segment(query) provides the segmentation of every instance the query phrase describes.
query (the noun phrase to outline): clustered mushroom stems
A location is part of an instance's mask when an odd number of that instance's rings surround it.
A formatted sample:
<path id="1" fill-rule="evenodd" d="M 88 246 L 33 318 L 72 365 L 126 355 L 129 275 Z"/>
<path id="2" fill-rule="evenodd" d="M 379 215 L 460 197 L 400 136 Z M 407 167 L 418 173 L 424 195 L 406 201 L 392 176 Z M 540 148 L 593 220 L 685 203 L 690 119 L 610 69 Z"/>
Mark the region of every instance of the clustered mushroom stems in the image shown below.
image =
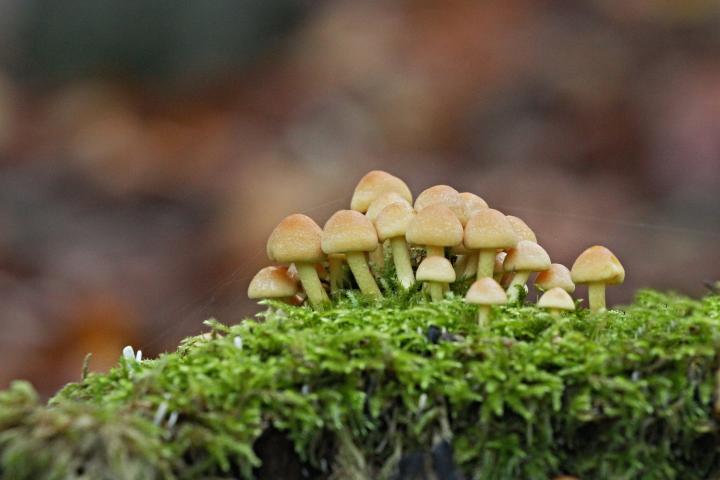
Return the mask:
<path id="1" fill-rule="evenodd" d="M 605 294 L 607 285 L 622 284 L 626 273 L 616 256 L 604 246 L 592 246 L 580 254 L 570 269 L 556 263 L 551 264 L 549 254 L 538 244 L 536 235 L 523 220 L 491 208 L 480 196 L 467 192 L 460 193 L 448 185 L 436 185 L 425 190 L 413 201 L 412 193 L 404 181 L 386 172 L 376 170 L 365 175 L 356 186 L 349 210 L 340 210 L 331 217 L 322 230 L 310 217 L 295 213 L 282 220 L 270 235 L 267 246 L 268 258 L 280 266 L 262 269 L 251 283 L 247 295 L 253 299 L 278 299 L 292 303 L 303 297 L 316 309 L 330 302 L 329 295 L 317 272 L 329 268 L 329 292 L 336 293 L 350 286 L 346 276 L 345 262 L 362 293 L 377 297 L 383 296 L 371 266 L 379 272 L 384 260 L 383 243 L 392 257 L 399 286 L 407 291 L 417 282 L 424 282 L 423 289 L 433 301 L 441 301 L 449 289 L 449 284 L 467 278 L 476 278 L 465 296 L 466 301 L 478 305 L 478 322 L 484 326 L 489 320 L 494 306 L 517 302 L 520 290 L 526 288 L 532 273 L 537 272 L 536 286 L 543 294 L 537 304 L 555 316 L 575 309 L 572 297 L 576 284 L 588 285 L 589 309 L 595 312 L 607 309 Z M 424 260 L 414 266 L 409 246 L 424 248 Z M 290 265 L 294 265 L 296 273 L 291 273 Z"/>

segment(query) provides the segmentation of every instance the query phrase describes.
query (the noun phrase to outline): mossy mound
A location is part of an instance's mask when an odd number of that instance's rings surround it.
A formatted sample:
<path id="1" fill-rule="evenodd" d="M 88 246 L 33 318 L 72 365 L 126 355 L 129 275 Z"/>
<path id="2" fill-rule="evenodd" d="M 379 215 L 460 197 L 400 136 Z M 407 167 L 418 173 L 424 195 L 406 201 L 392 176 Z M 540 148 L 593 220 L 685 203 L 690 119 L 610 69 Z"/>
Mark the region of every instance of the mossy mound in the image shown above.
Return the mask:
<path id="1" fill-rule="evenodd" d="M 437 478 L 541 479 L 567 473 L 583 478 L 701 479 L 720 476 L 720 434 L 714 407 L 720 340 L 720 296 L 708 296 L 700 301 L 645 291 L 626 309 L 593 314 L 583 309 L 557 319 L 531 305 L 496 308 L 490 326 L 483 330 L 476 324 L 476 309 L 457 296 L 432 304 L 416 293 L 375 302 L 349 294 L 324 311 L 273 303 L 263 315 L 230 327 L 211 321 L 212 334 L 187 339 L 175 353 L 140 362 L 123 360 L 109 374 L 90 374 L 80 383 L 68 385 L 46 405 L 40 405 L 29 385 L 19 382 L 0 394 L 0 474 L 11 479 L 90 478 L 94 479 L 213 478 L 261 477 L 268 478 L 415 478 L 413 473 L 434 470 Z"/>

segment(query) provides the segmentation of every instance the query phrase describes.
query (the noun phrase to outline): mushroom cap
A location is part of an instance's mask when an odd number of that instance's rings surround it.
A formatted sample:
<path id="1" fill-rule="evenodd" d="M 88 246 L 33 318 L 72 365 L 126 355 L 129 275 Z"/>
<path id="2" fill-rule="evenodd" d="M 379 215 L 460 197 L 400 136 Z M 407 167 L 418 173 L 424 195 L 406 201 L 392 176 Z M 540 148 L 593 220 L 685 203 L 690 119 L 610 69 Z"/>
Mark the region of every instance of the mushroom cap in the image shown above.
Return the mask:
<path id="1" fill-rule="evenodd" d="M 467 222 L 468 214 L 466 210 L 465 203 L 457 190 L 447 185 L 436 185 L 427 189 L 420 193 L 415 201 L 414 208 L 418 212 L 430 205 L 439 204 L 446 206 L 453 212 L 463 226 Z"/>
<path id="2" fill-rule="evenodd" d="M 415 212 L 408 202 L 403 201 L 389 204 L 379 213 L 375 219 L 375 225 L 379 239 L 383 241 L 390 238 L 399 237 L 404 237 L 408 227 L 415 215 Z"/>
<path id="3" fill-rule="evenodd" d="M 509 249 L 503 263 L 504 271 L 509 272 L 528 271 L 535 272 L 544 271 L 550 268 L 551 262 L 549 255 L 541 246 L 534 242 L 527 240 L 522 240 L 517 243 L 516 247 Z"/>
<path id="4" fill-rule="evenodd" d="M 493 273 L 497 274 L 505 272 L 503 263 L 508 253 L 503 251 L 496 254 Z"/>
<path id="5" fill-rule="evenodd" d="M 289 274 L 288 269 L 283 267 L 270 266 L 262 269 L 257 273 L 251 281 L 248 287 L 248 297 L 251 299 L 263 299 L 287 297 L 292 297 L 298 293 L 297 279 L 294 278 Z"/>
<path id="6" fill-rule="evenodd" d="M 507 215 L 506 218 L 511 224 L 517 235 L 519 240 L 528 240 L 537 243 L 537 238 L 535 234 L 531 228 L 521 219 L 515 216 Z"/>
<path id="7" fill-rule="evenodd" d="M 370 220 L 374 222 L 381 210 L 388 205 L 392 203 L 401 202 L 408 204 L 406 205 L 411 205 L 402 196 L 394 192 L 387 192 L 377 197 L 370 205 L 367 210 L 366 215 Z"/>
<path id="8" fill-rule="evenodd" d="M 601 246 L 592 246 L 581 253 L 572 266 L 571 273 L 572 279 L 575 283 L 579 284 L 600 282 L 607 284 L 618 284 L 623 283 L 625 276 L 625 271 L 622 265 L 615 255 L 608 248 Z"/>
<path id="9" fill-rule="evenodd" d="M 350 210 L 340 210 L 331 216 L 325 224 L 321 236 L 321 242 L 322 250 L 327 254 L 353 252 L 363 252 L 372 251 L 376 249 L 378 245 L 378 239 L 376 231 L 371 221 L 364 215 L 358 211 Z"/>
<path id="10" fill-rule="evenodd" d="M 316 263 L 325 259 L 321 246 L 321 228 L 309 217 L 302 214 L 293 214 L 284 218 L 271 233 L 266 246 L 267 255 L 270 260 L 281 263 L 303 262 Z"/>
<path id="11" fill-rule="evenodd" d="M 413 244 L 421 245 L 447 247 L 457 245 L 462 242 L 463 236 L 463 229 L 462 225 L 454 213 L 447 207 L 441 204 L 433 204 L 422 209 L 416 214 L 407 227 L 406 236 L 407 241 Z"/>
<path id="12" fill-rule="evenodd" d="M 464 243 L 467 248 L 472 250 L 483 249 L 503 249 L 513 247 L 517 244 L 518 238 L 516 233 L 506 216 L 497 210 L 489 208 L 476 211 L 469 219 L 466 225 L 464 235 Z"/>
<path id="13" fill-rule="evenodd" d="M 549 269 L 539 273 L 535 281 L 535 285 L 543 290 L 548 291 L 554 288 L 558 287 L 569 293 L 573 293 L 575 290 L 575 285 L 572 279 L 570 270 L 562 264 L 554 263 L 551 264 Z"/>
<path id="14" fill-rule="evenodd" d="M 508 300 L 505 290 L 493 279 L 489 277 L 485 277 L 478 280 L 471 285 L 464 299 L 469 303 L 484 305 L 499 305 L 506 304 Z"/>
<path id="15" fill-rule="evenodd" d="M 478 210 L 486 208 L 489 208 L 487 202 L 479 196 L 473 193 L 469 192 L 461 192 L 459 195 L 465 204 L 466 210 L 468 217 L 470 216 Z"/>
<path id="16" fill-rule="evenodd" d="M 539 307 L 572 311 L 575 310 L 575 305 L 573 300 L 569 293 L 560 287 L 555 287 L 545 292 L 540 298 L 537 304 Z"/>
<path id="17" fill-rule="evenodd" d="M 452 265 L 448 259 L 444 257 L 434 256 L 426 257 L 420 264 L 416 272 L 416 279 L 419 281 L 424 281 L 450 283 L 454 282 L 456 278 L 456 274 Z"/>
<path id="18" fill-rule="evenodd" d="M 373 170 L 364 176 L 358 183 L 354 191 L 351 201 L 351 209 L 365 213 L 374 199 L 385 193 L 391 192 L 395 192 L 405 199 L 408 203 L 412 203 L 412 195 L 409 188 L 403 180 L 384 171 L 378 170 Z"/>

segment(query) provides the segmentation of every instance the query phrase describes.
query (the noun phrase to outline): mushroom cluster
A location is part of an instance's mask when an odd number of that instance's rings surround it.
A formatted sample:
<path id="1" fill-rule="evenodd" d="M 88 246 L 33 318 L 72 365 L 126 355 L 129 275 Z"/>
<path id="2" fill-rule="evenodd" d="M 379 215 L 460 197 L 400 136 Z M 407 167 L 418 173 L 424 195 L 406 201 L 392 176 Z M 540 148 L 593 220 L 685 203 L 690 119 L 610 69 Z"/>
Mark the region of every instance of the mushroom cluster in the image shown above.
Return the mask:
<path id="1" fill-rule="evenodd" d="M 330 295 L 356 286 L 364 294 L 382 298 L 383 291 L 377 281 L 386 257 L 391 258 L 399 287 L 408 291 L 418 282 L 423 283 L 423 290 L 434 301 L 442 300 L 452 283 L 475 278 L 465 297 L 467 302 L 479 305 L 479 322 L 485 323 L 493 305 L 517 302 L 536 272 L 535 287 L 542 292 L 538 305 L 556 315 L 576 307 L 571 295 L 575 290 L 575 284 L 588 284 L 589 308 L 594 311 L 605 309 L 605 286 L 624 282 L 625 272 L 619 260 L 606 247 L 594 246 L 582 252 L 570 269 L 558 263 L 553 263 L 531 228 L 520 218 L 508 215 L 490 207 L 484 199 L 470 192 L 459 192 L 446 184 L 433 186 L 420 193 L 413 203 L 412 193 L 404 181 L 386 172 L 377 170 L 364 175 L 354 190 L 349 209 L 335 212 L 322 228 L 306 215 L 294 214 L 283 219 L 272 232 L 267 243 L 267 257 L 278 265 L 262 269 L 249 284 L 248 295 L 254 299 L 278 299 L 294 303 L 306 301 L 316 309 L 330 302 Z"/>

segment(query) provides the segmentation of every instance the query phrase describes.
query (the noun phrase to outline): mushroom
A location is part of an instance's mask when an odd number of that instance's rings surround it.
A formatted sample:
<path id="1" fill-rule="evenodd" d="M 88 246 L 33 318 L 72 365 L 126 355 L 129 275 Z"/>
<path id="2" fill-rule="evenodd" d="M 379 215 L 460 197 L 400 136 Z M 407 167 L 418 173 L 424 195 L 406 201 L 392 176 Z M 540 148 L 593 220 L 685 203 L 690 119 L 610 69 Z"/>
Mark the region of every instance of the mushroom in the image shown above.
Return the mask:
<path id="1" fill-rule="evenodd" d="M 537 243 L 537 238 L 535 234 L 531 228 L 521 219 L 515 216 L 507 215 L 506 217 L 512 226 L 518 236 L 518 240 L 526 240 L 531 241 Z"/>
<path id="2" fill-rule="evenodd" d="M 478 254 L 465 248 L 464 244 L 453 248 L 453 253 L 457 255 L 455 266 L 456 276 L 470 277 L 475 275 L 477 270 Z M 478 210 L 488 208 L 487 202 L 476 194 L 469 192 L 463 192 L 459 194 L 465 205 L 465 209 L 468 218 Z"/>
<path id="3" fill-rule="evenodd" d="M 374 223 L 378 215 L 383 208 L 392 203 L 401 202 L 410 206 L 410 203 L 402 196 L 394 192 L 388 192 L 377 197 L 370 205 L 365 215 Z M 384 267 L 384 261 L 383 244 L 379 244 L 377 249 L 369 254 L 370 262 L 378 267 Z"/>
<path id="4" fill-rule="evenodd" d="M 427 251 L 427 256 L 439 256 L 444 257 L 444 248 L 459 245 L 463 238 L 463 229 L 462 225 L 454 213 L 447 207 L 441 204 L 434 204 L 424 208 L 417 213 L 409 223 L 406 233 L 406 240 L 410 243 L 425 246 Z"/>
<path id="5" fill-rule="evenodd" d="M 463 192 L 459 194 L 465 205 L 466 210 L 469 216 L 476 212 L 478 210 L 485 208 L 489 208 L 487 202 L 479 196 L 473 193 L 469 192 Z"/>
<path id="6" fill-rule="evenodd" d="M 493 272 L 493 278 L 499 283 L 503 275 L 504 271 L 504 266 L 503 264 L 508 252 L 502 251 L 497 253 L 495 258 L 495 262 Z"/>
<path id="7" fill-rule="evenodd" d="M 483 277 L 474 282 L 469 289 L 464 299 L 469 303 L 479 305 L 478 322 L 481 327 L 486 325 L 489 317 L 491 306 L 496 305 L 502 305 L 507 303 L 508 299 L 506 293 L 498 283 L 493 278 Z"/>
<path id="8" fill-rule="evenodd" d="M 433 301 L 440 301 L 443 297 L 444 285 L 454 282 L 456 278 L 454 269 L 449 260 L 444 257 L 434 256 L 424 258 L 418 267 L 416 275 L 418 281 L 428 282 L 428 288 Z"/>
<path id="9" fill-rule="evenodd" d="M 477 279 L 493 276 L 494 266 L 497 250 L 514 247 L 518 240 L 517 235 L 504 214 L 494 209 L 487 208 L 476 211 L 467 222 L 464 233 L 464 246 L 471 250 L 478 250 L 478 256 Z"/>
<path id="10" fill-rule="evenodd" d="M 327 254 L 333 254 L 344 253 L 351 270 L 361 291 L 367 295 L 382 296 L 373 276 L 369 269 L 365 254 L 376 249 L 378 245 L 378 239 L 376 231 L 372 223 L 365 215 L 353 210 L 340 210 L 331 216 L 324 226 L 321 236 L 321 242 L 322 250 Z"/>
<path id="11" fill-rule="evenodd" d="M 337 292 L 344 286 L 345 280 L 345 275 L 343 269 L 343 265 L 346 259 L 344 254 L 331 254 L 327 256 L 328 260 L 330 280 L 330 288 L 331 292 Z"/>
<path id="12" fill-rule="evenodd" d="M 377 216 L 375 220 L 375 225 L 380 242 L 381 241 L 389 240 L 394 264 L 398 279 L 403 288 L 408 289 L 415 283 L 415 279 L 405 236 L 408 227 L 415 215 L 413 208 L 408 203 L 403 201 L 390 204 L 383 209 Z"/>
<path id="13" fill-rule="evenodd" d="M 330 301 L 320 281 L 315 265 L 323 261 L 325 256 L 321 248 L 321 229 L 311 218 L 302 214 L 294 214 L 284 218 L 275 228 L 267 241 L 267 254 L 270 260 L 280 263 L 287 264 L 294 263 L 297 270 L 298 276 L 311 304 L 316 307 Z"/>
<path id="14" fill-rule="evenodd" d="M 446 185 L 436 185 L 425 190 L 419 194 L 415 201 L 414 208 L 418 212 L 431 205 L 440 204 L 449 208 L 456 216 L 463 226 L 467 223 L 468 215 L 464 202 L 458 191 L 451 187 Z"/>
<path id="15" fill-rule="evenodd" d="M 625 271 L 622 265 L 615 255 L 608 248 L 601 246 L 594 246 L 585 250 L 575 261 L 571 269 L 572 280 L 577 284 L 588 284 L 589 300 L 589 307 L 593 312 L 606 309 L 605 291 L 606 285 L 619 284 L 623 283 L 625 278 Z"/>
<path id="16" fill-rule="evenodd" d="M 535 286 L 545 291 L 558 287 L 569 293 L 573 293 L 575 290 L 575 285 L 572 280 L 570 270 L 562 264 L 555 263 L 551 264 L 549 269 L 539 273 L 535 281 Z"/>
<path id="17" fill-rule="evenodd" d="M 509 299 L 512 303 L 518 299 L 518 286 L 524 287 L 529 277 L 530 273 L 544 271 L 550 268 L 551 262 L 550 258 L 546 251 L 538 244 L 528 240 L 522 240 L 517 243 L 516 247 L 509 249 L 503 263 L 504 271 L 514 273 L 514 276 L 507 288 Z"/>
<path id="18" fill-rule="evenodd" d="M 261 269 L 254 277 L 251 281 L 248 287 L 248 298 L 253 299 L 282 299 L 289 302 L 298 292 L 297 280 L 293 276 L 289 274 L 287 267 L 270 266 Z"/>
<path id="19" fill-rule="evenodd" d="M 409 203 L 412 203 L 412 195 L 407 185 L 401 179 L 381 170 L 373 170 L 364 176 L 358 183 L 354 191 L 351 201 L 351 209 L 358 211 L 363 213 L 367 211 L 370 205 L 376 198 L 385 193 L 392 192 L 396 193 Z"/>
<path id="20" fill-rule="evenodd" d="M 573 300 L 569 293 L 560 287 L 554 287 L 543 294 L 540 298 L 537 304 L 539 308 L 546 308 L 554 317 L 558 317 L 562 311 L 571 311 L 575 310 L 575 305 Z"/>

